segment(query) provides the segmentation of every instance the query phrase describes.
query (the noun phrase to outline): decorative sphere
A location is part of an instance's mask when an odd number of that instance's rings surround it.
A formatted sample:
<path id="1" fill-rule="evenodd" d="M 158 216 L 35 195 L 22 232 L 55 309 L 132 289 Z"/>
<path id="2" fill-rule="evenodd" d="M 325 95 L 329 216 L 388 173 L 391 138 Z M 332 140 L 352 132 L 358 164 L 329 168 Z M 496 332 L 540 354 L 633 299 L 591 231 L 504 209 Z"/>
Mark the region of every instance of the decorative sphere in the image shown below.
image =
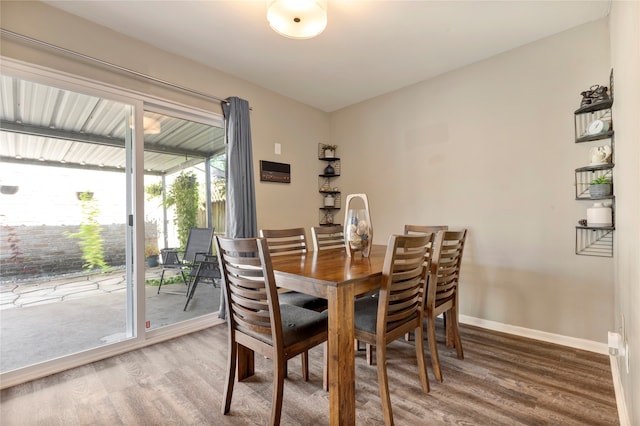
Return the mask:
<path id="1" fill-rule="evenodd" d="M 358 224 L 357 227 L 357 233 L 360 235 L 366 234 L 368 231 L 368 227 L 366 221 L 361 220 Z"/>

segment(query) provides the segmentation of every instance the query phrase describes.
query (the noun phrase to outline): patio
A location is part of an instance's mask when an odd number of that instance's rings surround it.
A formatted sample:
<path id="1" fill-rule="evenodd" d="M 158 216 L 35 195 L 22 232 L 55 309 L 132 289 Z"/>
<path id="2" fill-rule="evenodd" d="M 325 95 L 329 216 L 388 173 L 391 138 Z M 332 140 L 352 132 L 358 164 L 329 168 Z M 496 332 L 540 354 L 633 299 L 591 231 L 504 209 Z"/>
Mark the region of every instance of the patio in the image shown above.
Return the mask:
<path id="1" fill-rule="evenodd" d="M 104 274 L 70 275 L 50 279 L 0 284 L 0 312 L 1 318 L 0 371 L 5 372 L 125 339 L 126 313 L 125 273 L 123 269 Z M 176 293 L 185 292 L 186 288 L 183 283 L 162 285 L 162 293 L 157 294 L 157 286 L 146 284 L 146 320 L 148 329 L 154 329 L 218 311 L 221 288 L 214 288 L 210 282 L 201 281 L 187 311 L 183 311 L 186 298 Z M 146 279 L 159 279 L 162 267 L 147 268 Z M 173 271 L 165 273 L 165 278 L 174 276 Z"/>

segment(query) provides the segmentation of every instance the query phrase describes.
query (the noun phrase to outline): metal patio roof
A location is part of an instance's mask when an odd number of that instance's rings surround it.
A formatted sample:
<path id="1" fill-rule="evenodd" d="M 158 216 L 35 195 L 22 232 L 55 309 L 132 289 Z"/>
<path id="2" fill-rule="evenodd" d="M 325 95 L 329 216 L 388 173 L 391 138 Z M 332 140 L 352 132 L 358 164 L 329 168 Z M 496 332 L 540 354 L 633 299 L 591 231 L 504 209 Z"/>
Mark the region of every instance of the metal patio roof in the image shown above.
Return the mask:
<path id="1" fill-rule="evenodd" d="M 115 171 L 124 171 L 125 161 L 125 133 L 128 127 L 129 105 L 102 98 L 81 94 L 0 74 L 0 162 L 4 162 Z M 224 129 L 200 123 L 145 111 L 145 122 L 156 122 L 145 133 L 144 174 L 161 175 L 172 173 L 201 162 L 214 155 L 224 152 Z M 160 132 L 156 134 L 151 130 L 159 124 Z"/>

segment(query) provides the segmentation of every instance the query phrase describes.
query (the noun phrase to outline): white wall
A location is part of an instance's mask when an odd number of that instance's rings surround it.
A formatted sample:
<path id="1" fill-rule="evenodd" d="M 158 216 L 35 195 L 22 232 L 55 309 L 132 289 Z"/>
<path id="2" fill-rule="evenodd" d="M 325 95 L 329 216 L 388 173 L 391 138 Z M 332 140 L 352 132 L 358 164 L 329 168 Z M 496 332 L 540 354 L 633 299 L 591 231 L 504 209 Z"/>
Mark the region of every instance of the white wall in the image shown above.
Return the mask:
<path id="1" fill-rule="evenodd" d="M 640 425 L 640 311 L 638 307 L 640 303 L 640 93 L 640 3 L 615 1 L 612 5 L 610 25 L 611 37 L 611 59 L 615 74 L 615 89 L 614 119 L 616 135 L 616 165 L 615 170 L 617 219 L 616 294 L 615 302 L 616 310 L 616 325 L 615 330 L 626 335 L 629 345 L 630 366 L 628 371 L 623 358 L 618 358 L 618 371 L 621 377 L 630 425 Z"/>
<path id="2" fill-rule="evenodd" d="M 579 107 L 581 92 L 593 84 L 608 85 L 610 68 L 607 20 L 601 20 L 505 53 L 473 65 L 333 113 L 331 117 L 332 142 L 338 144 L 342 160 L 342 191 L 369 193 L 375 243 L 385 243 L 389 233 L 400 232 L 405 223 L 469 228 L 461 279 L 461 314 L 574 338 L 605 342 L 613 323 L 613 259 L 574 255 L 575 227 L 579 219 L 586 217 L 587 201 L 574 201 L 574 168 L 589 164 L 588 147 L 574 144 L 573 111 Z"/>

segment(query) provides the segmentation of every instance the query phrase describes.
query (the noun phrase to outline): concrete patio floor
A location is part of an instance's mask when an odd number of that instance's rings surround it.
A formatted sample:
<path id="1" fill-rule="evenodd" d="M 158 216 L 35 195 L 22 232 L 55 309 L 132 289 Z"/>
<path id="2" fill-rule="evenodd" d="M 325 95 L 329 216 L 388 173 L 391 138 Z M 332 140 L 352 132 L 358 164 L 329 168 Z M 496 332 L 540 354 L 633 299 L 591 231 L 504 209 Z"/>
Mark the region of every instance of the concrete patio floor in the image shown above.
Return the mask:
<path id="1" fill-rule="evenodd" d="M 4 372 L 126 339 L 126 284 L 124 270 L 118 270 L 109 273 L 58 277 L 30 282 L 0 284 L 0 371 Z M 163 285 L 161 294 L 157 294 L 158 286 L 146 285 L 146 314 L 147 328 L 153 329 L 218 311 L 220 298 L 220 288 L 212 286 L 210 282 L 201 281 L 186 312 L 182 310 L 187 299 L 184 295 L 171 293 L 184 293 L 187 287 L 182 283 Z M 146 279 L 159 279 L 162 268 L 147 268 Z M 164 277 L 176 275 L 169 270 Z"/>

